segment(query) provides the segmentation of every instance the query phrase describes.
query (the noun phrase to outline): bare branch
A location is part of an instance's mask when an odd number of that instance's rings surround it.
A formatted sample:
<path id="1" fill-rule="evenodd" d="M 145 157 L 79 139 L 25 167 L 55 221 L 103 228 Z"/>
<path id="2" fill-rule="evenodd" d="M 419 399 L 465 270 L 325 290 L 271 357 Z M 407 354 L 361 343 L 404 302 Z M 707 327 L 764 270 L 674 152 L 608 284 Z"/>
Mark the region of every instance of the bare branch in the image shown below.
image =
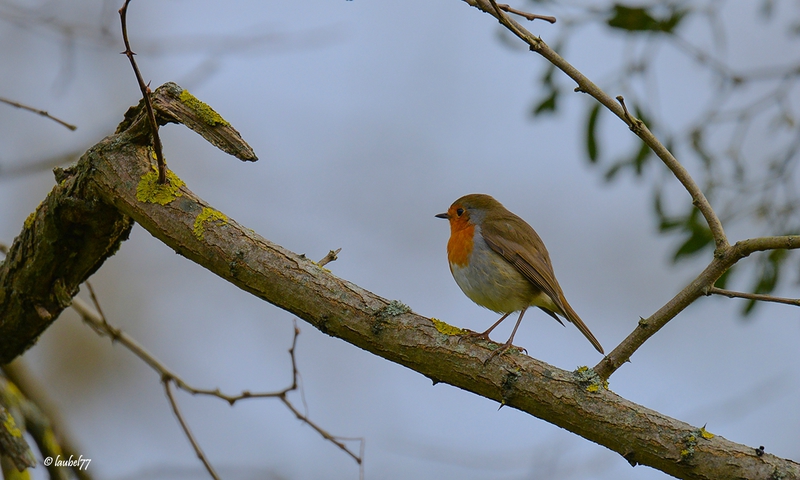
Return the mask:
<path id="1" fill-rule="evenodd" d="M 417 315 L 400 302 L 390 301 L 331 274 L 308 259 L 271 242 L 211 207 L 183 185 L 162 203 L 137 198 L 137 186 L 151 171 L 151 149 L 140 141 L 143 130 L 139 121 L 132 121 L 88 151 L 51 193 L 54 198 L 69 195 L 74 203 L 76 192 L 89 192 L 94 204 L 108 204 L 130 217 L 172 249 L 242 289 L 300 317 L 323 332 L 421 373 L 436 382 L 448 383 L 534 415 L 620 453 L 630 462 L 645 464 L 685 479 L 761 478 L 774 471 L 786 476 L 800 474 L 800 464 L 766 453 L 757 457 L 754 447 L 733 443 L 719 436 L 699 436 L 698 428 L 635 404 L 603 388 L 602 378 L 587 368 L 572 373 L 520 354 L 507 354 L 485 367 L 484 361 L 498 345 L 483 340 L 463 338 L 444 322 Z M 719 252 L 712 263 L 684 296 L 701 294 L 728 266 L 755 250 L 772 247 L 776 242 L 746 241 Z M 17 317 L 4 317 L 0 311 L 0 355 L 18 355 L 18 345 L 2 348 L 8 332 L 19 338 Z M 171 102 L 182 90 L 174 84 L 166 84 L 153 92 L 154 106 L 161 111 L 160 102 Z M 17 239 L 11 249 L 10 258 L 27 245 L 36 244 L 41 231 L 37 228 L 28 236 Z M 10 280 L 25 272 L 4 270 L 9 260 L 0 265 L 0 292 L 7 292 Z M 691 459 L 682 454 L 687 437 L 693 439 Z M 782 238 L 783 249 L 800 243 L 800 237 Z M 686 307 L 681 298 L 673 307 L 676 312 Z M 34 310 L 30 305 L 18 315 L 27 315 Z M 49 262 L 65 261 L 57 255 L 52 255 Z"/>
<path id="2" fill-rule="evenodd" d="M 673 173 L 692 197 L 693 203 L 700 211 L 708 224 L 714 238 L 717 250 L 726 246 L 728 242 L 721 222 L 702 191 L 686 169 L 656 137 L 641 120 L 626 114 L 622 106 L 557 53 L 538 37 L 534 35 L 512 19 L 502 13 L 494 0 L 463 0 L 468 4 L 494 16 L 515 35 L 528 44 L 531 50 L 541 55 L 577 83 L 576 90 L 590 95 L 625 122 L 637 136 L 641 138 Z"/>
<path id="3" fill-rule="evenodd" d="M 800 306 L 800 299 L 795 299 L 780 297 L 765 294 L 761 294 L 733 291 L 715 287 L 711 287 L 707 290 L 706 295 L 711 295 L 713 294 L 725 296 L 729 298 L 739 298 L 751 300 L 778 303 L 796 306 Z"/>
<path id="4" fill-rule="evenodd" d="M 163 385 L 173 411 L 192 446 L 197 456 L 201 461 L 211 476 L 216 480 L 220 479 L 213 467 L 210 463 L 199 445 L 193 435 L 181 412 L 172 392 L 171 387 L 172 379 L 168 377 L 162 377 L 162 383 Z"/>
<path id="5" fill-rule="evenodd" d="M 128 37 L 127 28 L 127 10 L 130 0 L 125 0 L 124 4 L 119 11 L 123 39 L 125 47 L 123 54 L 127 56 L 135 73 L 136 79 L 141 91 L 147 112 L 147 116 L 151 130 L 152 139 L 152 143 L 156 158 L 158 167 L 158 184 L 163 185 L 167 183 L 166 168 L 166 163 L 163 156 L 162 145 L 158 131 L 158 126 L 150 97 L 151 92 L 149 86 L 145 83 L 136 63 L 134 57 L 135 53 L 131 49 Z"/>
<path id="6" fill-rule="evenodd" d="M 556 23 L 556 18 L 552 16 L 548 16 L 530 13 L 515 9 L 506 4 L 498 4 L 497 7 L 502 10 L 525 18 L 530 21 L 535 21 L 533 20 L 540 19 L 546 21 L 552 24 Z"/>
<path id="7" fill-rule="evenodd" d="M 51 115 L 46 111 L 34 108 L 2 97 L 0 97 L 0 102 L 5 103 L 9 105 L 17 108 L 26 110 L 40 115 L 50 119 L 73 131 L 77 130 L 77 126 L 68 123 L 58 118 Z"/>
<path id="8" fill-rule="evenodd" d="M 316 263 L 321 267 L 322 267 L 329 263 L 338 259 L 338 257 L 337 256 L 342 249 L 340 248 L 336 250 L 330 250 L 328 254 L 319 261 Z"/>
<path id="9" fill-rule="evenodd" d="M 800 248 L 800 235 L 765 237 L 741 241 L 717 251 L 714 258 L 706 268 L 695 279 L 668 302 L 647 319 L 642 319 L 635 330 L 594 367 L 595 372 L 602 378 L 606 379 L 629 359 L 632 354 L 648 339 L 682 311 L 701 296 L 706 294 L 723 273 L 740 260 L 757 251 L 777 249 L 795 249 Z"/>
<path id="10" fill-rule="evenodd" d="M 113 255 L 128 236 L 133 224 L 131 218 L 123 214 L 110 202 L 99 201 L 92 186 L 78 175 L 80 168 L 76 165 L 68 168 L 55 170 L 57 184 L 25 222 L 22 230 L 9 250 L 6 260 L 0 264 L 0 363 L 7 363 L 32 345 L 34 341 L 70 303 L 82 283 L 98 269 L 109 256 Z M 253 161 L 257 159 L 252 149 L 241 137 L 235 129 L 208 106 L 175 84 L 166 84 L 152 94 L 160 123 L 183 123 L 222 150 L 244 161 Z M 147 169 L 134 180 L 135 195 L 144 199 L 135 201 L 157 206 L 159 201 L 169 201 L 182 194 L 177 185 L 158 185 L 151 165 L 152 150 L 148 143 L 151 135 L 143 99 L 139 106 L 130 109 L 113 138 L 120 142 L 106 152 L 122 162 L 128 145 L 142 146 L 138 153 L 146 155 Z M 207 222 L 199 221 L 190 234 L 202 236 L 202 228 Z M 83 157 L 92 156 L 101 153 L 92 148 Z"/>
<path id="11" fill-rule="evenodd" d="M 91 284 L 86 281 L 95 309 L 93 309 L 77 296 L 73 300 L 73 307 L 81 316 L 84 322 L 100 335 L 109 337 L 112 341 L 120 343 L 156 371 L 160 376 L 173 410 L 196 453 L 214 478 L 216 474 L 201 449 L 182 416 L 170 388 L 170 383 L 193 395 L 206 395 L 220 398 L 233 406 L 238 400 L 261 398 L 278 398 L 299 419 L 307 424 L 324 438 L 343 450 L 361 466 L 363 457 L 351 450 L 337 437 L 332 435 L 295 408 L 288 398 L 288 393 L 298 389 L 298 371 L 296 362 L 295 349 L 300 331 L 294 321 L 294 336 L 289 351 L 292 367 L 292 382 L 290 386 L 275 392 L 255 392 L 245 391 L 234 395 L 222 393 L 219 388 L 213 389 L 202 389 L 191 386 L 177 374 L 168 368 L 134 339 L 124 332 L 109 324 L 103 313 Z"/>

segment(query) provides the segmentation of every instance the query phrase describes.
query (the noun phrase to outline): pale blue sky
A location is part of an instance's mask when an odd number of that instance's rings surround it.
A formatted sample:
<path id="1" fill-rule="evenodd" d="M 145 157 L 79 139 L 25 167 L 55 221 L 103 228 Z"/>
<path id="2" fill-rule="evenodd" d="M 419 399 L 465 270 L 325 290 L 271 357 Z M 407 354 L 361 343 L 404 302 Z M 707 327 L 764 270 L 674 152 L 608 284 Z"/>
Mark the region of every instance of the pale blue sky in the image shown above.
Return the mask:
<path id="1" fill-rule="evenodd" d="M 333 273 L 385 297 L 402 300 L 416 312 L 478 331 L 495 321 L 496 315 L 469 302 L 449 275 L 444 251 L 448 233 L 447 223 L 433 217 L 463 193 L 490 193 L 534 226 L 547 244 L 565 295 L 608 351 L 698 273 L 704 261 L 669 265 L 674 240 L 656 236 L 648 188 L 628 178 L 609 186 L 584 161 L 582 118 L 588 99 L 572 94 L 556 118 L 532 123 L 527 112 L 539 94 L 535 80 L 543 61 L 538 55 L 501 46 L 496 21 L 459 1 L 304 0 L 292 2 L 175 0 L 132 3 L 128 25 L 141 70 L 153 86 L 174 80 L 217 109 L 254 148 L 261 161 L 246 165 L 213 149 L 192 132 L 172 125 L 161 129 L 169 166 L 201 197 L 242 224 L 288 249 L 316 259 L 341 246 L 340 259 L 329 266 Z M 336 436 L 366 437 L 366 479 L 661 479 L 667 476 L 645 466 L 632 469 L 620 455 L 530 416 L 446 385 L 432 386 L 427 378 L 321 333 L 299 321 L 298 361 L 310 417 Z M 738 301 L 702 298 L 651 340 L 611 380 L 611 389 L 624 397 L 727 438 L 794 459 L 800 458 L 800 415 L 795 405 L 800 389 L 797 312 L 789 307 L 765 305 L 751 322 L 740 322 Z M 240 291 L 174 253 L 136 225 L 130 239 L 93 279 L 109 320 L 129 332 L 191 384 L 231 391 L 281 389 L 288 380 L 292 316 Z M 117 4 L 88 0 L 81 2 L 0 2 L 0 95 L 42 108 L 79 126 L 74 133 L 41 118 L 0 105 L 0 165 L 9 166 L 88 146 L 110 133 L 139 94 L 118 37 Z M 196 478 L 203 473 L 165 400 L 157 376 L 122 348 L 99 338 L 67 311 L 26 356 L 53 395 L 99 478 Z M 236 405 L 179 394 L 180 403 L 206 453 L 225 478 L 359 478 L 355 462 L 298 421 L 276 401 L 253 401 Z M 515 340 L 533 356 L 566 370 L 601 359 L 578 331 L 531 310 Z M 677 122 L 708 94 L 696 67 L 666 49 L 657 103 Z M 13 180 L 0 179 L 0 241 L 10 243 L 29 214 L 53 186 L 53 175 L 46 172 Z M 597 28 L 584 31 L 564 55 L 585 73 L 602 82 L 621 57 L 620 38 L 606 39 Z M 54 28 L 19 19 L 13 5 L 38 5 L 74 32 L 74 46 L 67 48 Z M 609 146 L 630 142 L 628 128 L 607 118 L 603 129 Z M 761 51 L 732 48 L 733 61 L 768 61 Z M 530 28 L 548 42 L 562 26 L 535 22 Z M 706 38 L 703 25 L 694 24 L 685 34 Z M 733 26 L 744 23 L 732 5 Z M 231 36 L 251 41 L 230 47 Z M 495 333 L 504 340 L 511 324 Z"/>

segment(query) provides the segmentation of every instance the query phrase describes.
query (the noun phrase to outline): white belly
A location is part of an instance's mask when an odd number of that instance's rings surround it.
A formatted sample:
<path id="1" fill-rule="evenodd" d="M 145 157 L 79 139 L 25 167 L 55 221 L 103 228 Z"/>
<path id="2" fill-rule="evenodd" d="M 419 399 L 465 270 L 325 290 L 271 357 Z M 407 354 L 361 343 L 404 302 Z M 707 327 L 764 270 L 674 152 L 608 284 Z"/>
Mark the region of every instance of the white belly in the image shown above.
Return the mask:
<path id="1" fill-rule="evenodd" d="M 476 303 L 498 313 L 508 313 L 525 309 L 532 305 L 541 306 L 547 306 L 553 303 L 512 265 L 501 256 L 490 249 L 479 233 L 475 237 L 472 252 L 467 266 L 450 265 L 452 274 L 456 282 L 465 294 Z"/>

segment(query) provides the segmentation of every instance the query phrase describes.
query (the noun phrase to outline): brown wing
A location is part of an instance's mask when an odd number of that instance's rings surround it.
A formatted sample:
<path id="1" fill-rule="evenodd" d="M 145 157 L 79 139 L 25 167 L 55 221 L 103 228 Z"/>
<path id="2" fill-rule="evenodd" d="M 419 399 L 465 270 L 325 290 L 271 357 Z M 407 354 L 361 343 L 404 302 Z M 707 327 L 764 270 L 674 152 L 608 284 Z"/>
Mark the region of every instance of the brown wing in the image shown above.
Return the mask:
<path id="1" fill-rule="evenodd" d="M 536 287 L 548 295 L 559 311 L 550 312 L 546 308 L 541 308 L 558 320 L 554 313 L 561 314 L 578 328 L 600 353 L 604 353 L 601 345 L 577 314 L 568 303 L 559 284 L 556 279 L 548 253 L 540 237 L 525 221 L 510 212 L 506 211 L 503 219 L 496 219 L 486 218 L 483 223 L 481 232 L 484 239 L 491 249 L 501 255 L 519 271 Z M 523 244 L 530 244 L 530 248 L 522 248 Z"/>

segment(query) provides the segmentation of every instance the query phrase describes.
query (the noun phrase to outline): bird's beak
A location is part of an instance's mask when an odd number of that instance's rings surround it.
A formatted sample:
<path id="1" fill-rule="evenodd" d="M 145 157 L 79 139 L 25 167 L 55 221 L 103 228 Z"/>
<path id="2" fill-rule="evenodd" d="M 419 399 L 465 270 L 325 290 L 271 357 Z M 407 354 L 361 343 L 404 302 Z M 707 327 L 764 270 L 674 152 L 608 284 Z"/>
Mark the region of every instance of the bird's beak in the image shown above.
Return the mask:
<path id="1" fill-rule="evenodd" d="M 448 213 L 441 213 L 434 216 L 437 218 L 445 219 L 449 219 L 449 217 Z"/>

